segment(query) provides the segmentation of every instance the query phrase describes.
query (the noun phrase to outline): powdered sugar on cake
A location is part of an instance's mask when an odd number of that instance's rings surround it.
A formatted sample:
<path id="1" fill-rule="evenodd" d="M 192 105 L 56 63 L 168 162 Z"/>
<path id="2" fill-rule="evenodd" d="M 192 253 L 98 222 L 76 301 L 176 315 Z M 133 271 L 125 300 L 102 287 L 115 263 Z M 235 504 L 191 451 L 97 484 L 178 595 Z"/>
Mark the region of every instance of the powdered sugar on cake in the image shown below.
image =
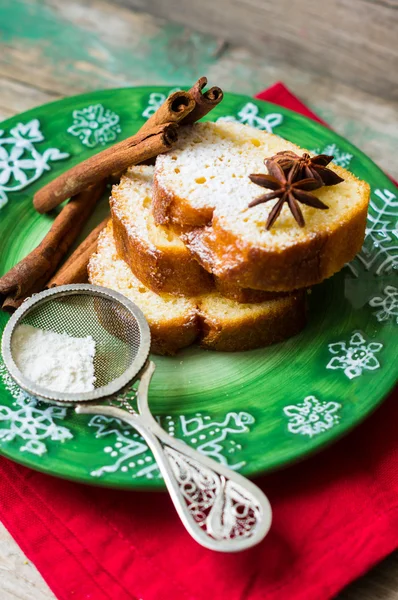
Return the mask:
<path id="1" fill-rule="evenodd" d="M 264 227 L 275 202 L 267 203 L 248 209 L 249 203 L 264 192 L 248 178 L 251 173 L 269 173 L 263 161 L 280 151 L 289 150 L 302 153 L 299 147 L 277 136 L 237 123 L 207 123 L 196 124 L 180 133 L 178 142 L 169 153 L 158 156 L 155 169 L 155 187 L 165 196 L 169 195 L 184 199 L 195 212 L 206 208 L 212 217 L 212 224 L 232 233 L 249 244 L 284 248 L 294 246 L 301 241 L 305 241 L 322 228 L 336 228 L 340 226 L 342 215 L 347 216 L 361 204 L 360 183 L 347 173 L 343 176 L 347 180 L 335 187 L 326 186 L 313 193 L 328 205 L 330 210 L 320 211 L 308 206 L 301 207 L 305 218 L 306 226 L 302 228 L 297 225 L 288 207 L 283 206 L 277 225 L 270 232 Z M 183 228 L 192 224 L 190 219 L 188 223 L 178 222 Z M 337 171 L 335 165 L 331 164 L 331 168 Z"/>

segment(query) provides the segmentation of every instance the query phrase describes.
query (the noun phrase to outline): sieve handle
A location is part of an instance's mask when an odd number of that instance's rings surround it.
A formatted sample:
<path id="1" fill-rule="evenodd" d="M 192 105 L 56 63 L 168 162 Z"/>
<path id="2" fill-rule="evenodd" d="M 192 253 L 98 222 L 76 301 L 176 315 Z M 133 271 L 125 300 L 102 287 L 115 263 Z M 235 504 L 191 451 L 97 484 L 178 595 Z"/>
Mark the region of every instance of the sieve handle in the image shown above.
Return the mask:
<path id="1" fill-rule="evenodd" d="M 181 441 L 171 437 L 162 429 L 150 413 L 146 398 L 149 385 L 155 367 L 153 363 L 148 363 L 142 373 L 138 391 L 138 402 L 143 414 L 132 414 L 120 408 L 104 405 L 79 405 L 76 410 L 80 414 L 100 414 L 120 419 L 135 428 L 143 437 L 152 451 L 178 514 L 190 535 L 201 545 L 210 549 L 223 552 L 234 552 L 246 549 L 260 542 L 268 532 L 272 519 L 272 511 L 268 500 L 262 491 L 246 478 L 211 459 L 197 452 Z"/>

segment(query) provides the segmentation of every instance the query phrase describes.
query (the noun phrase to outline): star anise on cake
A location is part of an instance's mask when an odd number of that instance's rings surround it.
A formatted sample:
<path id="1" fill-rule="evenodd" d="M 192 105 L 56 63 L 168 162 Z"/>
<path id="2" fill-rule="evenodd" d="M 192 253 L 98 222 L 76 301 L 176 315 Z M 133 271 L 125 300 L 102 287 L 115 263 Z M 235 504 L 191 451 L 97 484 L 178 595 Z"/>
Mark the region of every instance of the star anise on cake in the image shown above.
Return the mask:
<path id="1" fill-rule="evenodd" d="M 323 186 L 322 180 L 313 178 L 297 179 L 299 168 L 298 163 L 294 163 L 287 176 L 279 162 L 272 160 L 266 160 L 266 164 L 269 174 L 253 174 L 249 175 L 250 180 L 256 184 L 272 191 L 261 196 L 250 202 L 249 207 L 253 207 L 259 204 L 267 202 L 277 198 L 279 199 L 269 214 L 266 225 L 266 229 L 269 230 L 277 219 L 285 202 L 287 204 L 293 216 L 301 228 L 304 227 L 305 223 L 303 215 L 299 205 L 301 203 L 314 208 L 325 210 L 329 207 L 310 192 Z"/>
<path id="2" fill-rule="evenodd" d="M 298 170 L 296 175 L 297 179 L 308 178 L 313 178 L 328 186 L 335 185 L 345 180 L 326 166 L 335 158 L 329 155 L 323 154 L 311 157 L 308 153 L 303 153 L 302 157 L 292 151 L 283 151 L 278 153 L 269 159 L 265 159 L 265 162 L 271 160 L 278 163 L 287 175 L 294 165 L 298 165 Z"/>

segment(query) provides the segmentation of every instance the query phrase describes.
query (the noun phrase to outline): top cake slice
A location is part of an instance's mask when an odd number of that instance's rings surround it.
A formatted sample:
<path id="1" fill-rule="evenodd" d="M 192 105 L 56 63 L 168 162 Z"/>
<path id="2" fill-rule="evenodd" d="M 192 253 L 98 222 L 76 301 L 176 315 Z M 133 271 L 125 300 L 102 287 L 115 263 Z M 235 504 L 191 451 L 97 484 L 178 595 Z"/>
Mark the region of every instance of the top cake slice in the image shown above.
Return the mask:
<path id="1" fill-rule="evenodd" d="M 345 180 L 335 186 L 326 186 L 311 192 L 328 206 L 328 210 L 321 210 L 300 204 L 305 221 L 304 228 L 298 225 L 286 204 L 271 229 L 266 230 L 266 221 L 277 199 L 248 209 L 249 203 L 267 191 L 252 182 L 248 176 L 253 173 L 268 173 L 263 161 L 279 152 L 289 150 L 301 155 L 303 150 L 277 136 L 240 124 L 221 122 L 215 123 L 198 123 L 181 131 L 179 141 L 171 151 L 157 158 L 154 178 L 153 215 L 157 224 L 165 225 L 178 231 L 191 252 L 206 269 L 226 282 L 249 288 L 276 291 L 287 291 L 316 284 L 338 271 L 356 255 L 363 243 L 369 197 L 369 186 L 344 169 L 333 164 L 328 166 Z"/>

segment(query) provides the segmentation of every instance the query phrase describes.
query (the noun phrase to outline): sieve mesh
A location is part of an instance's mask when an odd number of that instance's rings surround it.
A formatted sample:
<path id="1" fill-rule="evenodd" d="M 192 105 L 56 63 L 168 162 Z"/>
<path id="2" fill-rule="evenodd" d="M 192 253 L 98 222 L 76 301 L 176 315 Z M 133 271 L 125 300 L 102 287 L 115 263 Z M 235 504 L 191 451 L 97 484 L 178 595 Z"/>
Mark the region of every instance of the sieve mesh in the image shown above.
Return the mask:
<path id="1" fill-rule="evenodd" d="M 75 285 L 49 290 L 29 300 L 30 306 L 22 306 L 14 315 L 10 321 L 3 337 L 3 356 L 12 358 L 12 336 L 19 324 L 24 324 L 58 333 L 81 338 L 91 336 L 95 342 L 95 353 L 94 364 L 96 380 L 94 393 L 85 393 L 81 395 L 86 400 L 97 398 L 115 390 L 108 389 L 116 380 L 125 379 L 121 383 L 121 387 L 130 381 L 135 376 L 146 361 L 149 351 L 149 329 L 141 312 L 137 307 L 122 296 L 112 291 L 88 285 Z M 30 392 L 34 392 L 34 385 L 29 388 L 20 373 L 18 383 Z M 55 400 L 62 400 L 62 394 L 54 392 L 44 397 Z M 15 371 L 15 365 L 6 365 L 9 371 Z M 70 399 L 73 394 L 65 394 Z"/>
<path id="2" fill-rule="evenodd" d="M 95 387 L 101 387 L 109 383 L 123 374 L 131 364 L 137 355 L 140 345 L 140 332 L 136 320 L 131 317 L 131 313 L 123 305 L 118 305 L 111 299 L 86 295 L 75 295 L 51 299 L 47 302 L 38 306 L 21 319 L 20 324 L 28 324 L 35 327 L 60 333 L 64 333 L 74 337 L 84 337 L 91 336 L 96 344 L 96 349 L 94 363 L 96 379 Z"/>

